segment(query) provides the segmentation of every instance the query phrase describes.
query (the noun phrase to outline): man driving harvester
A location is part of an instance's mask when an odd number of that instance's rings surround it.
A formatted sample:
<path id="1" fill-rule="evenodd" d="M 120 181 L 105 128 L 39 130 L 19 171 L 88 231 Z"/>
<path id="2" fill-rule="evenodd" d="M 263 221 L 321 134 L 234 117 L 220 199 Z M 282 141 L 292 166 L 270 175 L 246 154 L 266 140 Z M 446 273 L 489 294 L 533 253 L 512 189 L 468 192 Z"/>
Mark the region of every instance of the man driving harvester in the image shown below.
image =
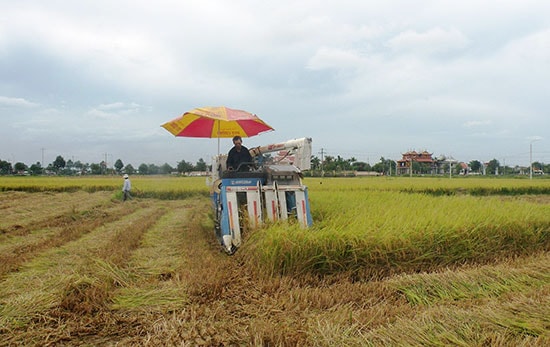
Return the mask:
<path id="1" fill-rule="evenodd" d="M 227 158 L 226 164 L 227 170 L 231 170 L 248 171 L 250 166 L 246 165 L 253 162 L 252 156 L 249 152 L 248 148 L 242 145 L 242 139 L 239 135 L 232 138 L 234 147 L 230 149 Z M 240 167 L 238 166 L 244 164 Z"/>

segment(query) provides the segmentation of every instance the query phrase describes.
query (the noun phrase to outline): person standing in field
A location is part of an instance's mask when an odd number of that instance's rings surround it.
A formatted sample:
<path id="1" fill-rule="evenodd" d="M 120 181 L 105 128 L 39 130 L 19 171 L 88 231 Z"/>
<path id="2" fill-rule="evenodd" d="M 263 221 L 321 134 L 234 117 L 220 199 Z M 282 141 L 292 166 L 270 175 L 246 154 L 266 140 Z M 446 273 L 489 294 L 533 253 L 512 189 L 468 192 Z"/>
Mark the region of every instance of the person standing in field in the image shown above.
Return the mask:
<path id="1" fill-rule="evenodd" d="M 130 193 L 131 187 L 131 182 L 129 178 L 128 174 L 124 174 L 124 182 L 122 190 L 123 192 L 123 201 L 126 201 L 127 199 L 131 199 Z"/>
<path id="2" fill-rule="evenodd" d="M 249 151 L 246 147 L 242 145 L 242 138 L 239 136 L 234 136 L 233 141 L 234 147 L 230 149 L 227 157 L 226 166 L 228 170 L 236 170 L 238 169 L 244 171 L 248 171 L 249 167 L 247 165 L 243 165 L 240 169 L 239 166 L 242 163 L 251 163 L 253 159 Z"/>

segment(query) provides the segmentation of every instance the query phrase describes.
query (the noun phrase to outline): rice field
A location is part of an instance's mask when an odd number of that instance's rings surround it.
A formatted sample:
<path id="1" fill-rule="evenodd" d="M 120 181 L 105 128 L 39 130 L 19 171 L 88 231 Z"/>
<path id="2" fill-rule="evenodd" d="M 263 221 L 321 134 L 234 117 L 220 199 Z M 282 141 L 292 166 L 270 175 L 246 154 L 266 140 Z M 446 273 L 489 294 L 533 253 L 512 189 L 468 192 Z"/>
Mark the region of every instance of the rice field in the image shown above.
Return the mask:
<path id="1" fill-rule="evenodd" d="M 245 243 L 234 256 L 226 256 L 215 243 L 208 188 L 204 178 L 132 176 L 133 200 L 121 202 L 122 179 L 118 177 L 0 177 L 0 345 L 106 345 L 139 346 L 175 345 L 190 346 L 328 346 L 449 345 L 544 346 L 550 343 L 550 180 L 459 178 L 307 178 L 314 226 L 305 230 L 292 223 L 266 225 L 245 235 Z"/>

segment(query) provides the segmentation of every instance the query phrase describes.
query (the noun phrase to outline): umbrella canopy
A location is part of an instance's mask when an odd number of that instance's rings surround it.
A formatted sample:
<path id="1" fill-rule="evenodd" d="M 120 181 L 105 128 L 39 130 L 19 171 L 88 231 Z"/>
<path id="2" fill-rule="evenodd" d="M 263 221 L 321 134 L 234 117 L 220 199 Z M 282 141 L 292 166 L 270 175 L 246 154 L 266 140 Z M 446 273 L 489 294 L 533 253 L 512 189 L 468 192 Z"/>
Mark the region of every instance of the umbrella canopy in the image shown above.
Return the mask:
<path id="1" fill-rule="evenodd" d="M 176 136 L 188 137 L 211 138 L 231 138 L 235 136 L 248 137 L 254 136 L 263 132 L 274 130 L 274 129 L 255 115 L 245 111 L 222 107 L 206 107 L 196 108 L 162 125 L 168 131 Z"/>

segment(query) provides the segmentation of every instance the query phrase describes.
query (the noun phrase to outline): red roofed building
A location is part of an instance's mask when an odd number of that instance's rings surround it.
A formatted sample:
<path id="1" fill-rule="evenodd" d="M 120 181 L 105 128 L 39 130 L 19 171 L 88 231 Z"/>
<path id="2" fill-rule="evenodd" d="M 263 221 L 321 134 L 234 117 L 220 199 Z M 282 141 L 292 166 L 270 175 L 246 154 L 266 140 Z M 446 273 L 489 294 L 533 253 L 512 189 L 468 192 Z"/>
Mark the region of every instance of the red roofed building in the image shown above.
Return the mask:
<path id="1" fill-rule="evenodd" d="M 397 174 L 400 175 L 410 174 L 411 164 L 413 167 L 413 173 L 420 174 L 435 174 L 438 172 L 439 162 L 433 159 L 432 154 L 426 151 L 418 152 L 413 150 L 402 154 L 402 159 L 397 161 Z M 413 163 L 418 163 L 418 165 L 414 165 Z"/>

